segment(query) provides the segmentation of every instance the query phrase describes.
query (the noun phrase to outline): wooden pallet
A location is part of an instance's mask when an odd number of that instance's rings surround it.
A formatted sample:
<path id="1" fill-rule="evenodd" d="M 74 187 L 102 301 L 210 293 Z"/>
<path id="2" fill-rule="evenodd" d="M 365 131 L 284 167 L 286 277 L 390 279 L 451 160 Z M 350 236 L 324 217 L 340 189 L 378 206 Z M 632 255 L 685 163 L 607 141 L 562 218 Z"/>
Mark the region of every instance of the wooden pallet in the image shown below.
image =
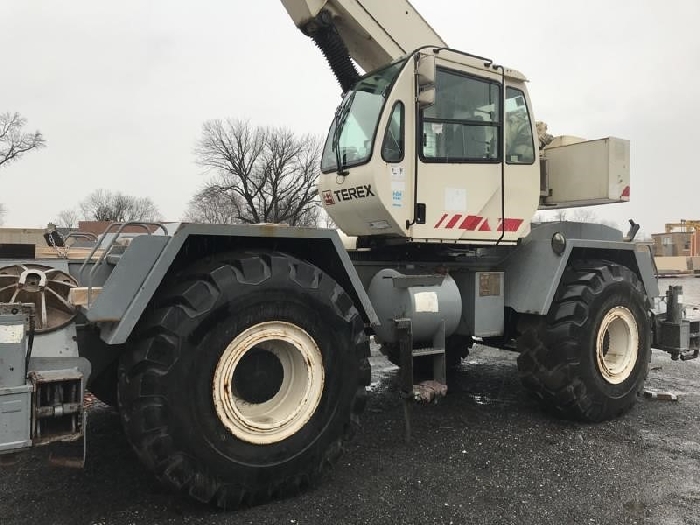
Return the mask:
<path id="1" fill-rule="evenodd" d="M 90 254 L 93 248 L 83 247 L 72 247 L 65 250 L 60 248 L 58 249 L 47 246 L 35 246 L 35 259 L 57 259 L 66 258 L 69 260 L 85 260 Z M 104 250 L 98 250 L 92 255 L 92 260 L 98 259 L 102 254 Z"/>

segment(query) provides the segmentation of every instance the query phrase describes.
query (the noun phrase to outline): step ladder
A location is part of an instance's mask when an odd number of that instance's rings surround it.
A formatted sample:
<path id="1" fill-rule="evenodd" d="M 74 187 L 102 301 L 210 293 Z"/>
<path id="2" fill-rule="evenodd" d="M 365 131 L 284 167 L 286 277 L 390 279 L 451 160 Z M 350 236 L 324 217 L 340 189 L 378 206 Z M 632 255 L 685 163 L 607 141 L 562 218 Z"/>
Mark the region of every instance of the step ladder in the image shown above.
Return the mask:
<path id="1" fill-rule="evenodd" d="M 444 324 L 437 330 L 431 347 L 415 349 L 413 344 L 412 321 L 409 317 L 394 319 L 395 328 L 397 332 L 400 358 L 399 383 L 400 394 L 403 402 L 405 426 L 405 439 L 407 443 L 411 441 L 411 405 L 415 402 L 436 402 L 440 397 L 444 397 L 447 393 L 446 376 L 446 349 Z M 432 357 L 433 369 L 433 378 L 416 385 L 414 381 L 414 358 Z"/>

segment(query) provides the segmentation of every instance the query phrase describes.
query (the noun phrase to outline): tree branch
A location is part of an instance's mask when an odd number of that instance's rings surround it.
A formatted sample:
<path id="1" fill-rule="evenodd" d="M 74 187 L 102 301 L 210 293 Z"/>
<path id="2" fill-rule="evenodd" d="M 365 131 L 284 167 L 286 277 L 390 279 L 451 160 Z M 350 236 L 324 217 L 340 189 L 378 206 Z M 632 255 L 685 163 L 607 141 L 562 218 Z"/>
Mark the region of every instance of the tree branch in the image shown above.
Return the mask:
<path id="1" fill-rule="evenodd" d="M 247 121 L 233 120 L 216 120 L 203 123 L 201 137 L 194 150 L 198 164 L 207 171 L 215 171 L 215 176 L 210 178 L 191 200 L 185 217 L 203 221 L 213 219 L 229 221 L 234 219 L 239 223 L 285 222 L 291 225 L 308 224 L 311 215 L 316 218 L 318 205 L 315 182 L 319 172 L 321 141 L 317 138 L 306 136 L 299 137 L 284 128 L 254 128 Z M 216 213 L 206 208 L 213 206 L 217 208 Z"/>

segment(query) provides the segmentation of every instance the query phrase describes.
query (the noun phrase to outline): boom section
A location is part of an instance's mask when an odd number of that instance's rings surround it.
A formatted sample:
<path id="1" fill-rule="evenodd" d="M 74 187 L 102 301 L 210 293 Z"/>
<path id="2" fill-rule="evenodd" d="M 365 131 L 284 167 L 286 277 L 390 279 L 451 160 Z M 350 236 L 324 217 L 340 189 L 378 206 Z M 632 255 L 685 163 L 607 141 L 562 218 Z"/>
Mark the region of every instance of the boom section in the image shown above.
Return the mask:
<path id="1" fill-rule="evenodd" d="M 300 30 L 312 38 L 325 55 L 344 91 L 348 91 L 359 77 L 350 59 L 354 60 L 364 71 L 371 71 L 382 67 L 423 46 L 447 47 L 444 41 L 407 0 L 281 0 L 295 24 Z"/>

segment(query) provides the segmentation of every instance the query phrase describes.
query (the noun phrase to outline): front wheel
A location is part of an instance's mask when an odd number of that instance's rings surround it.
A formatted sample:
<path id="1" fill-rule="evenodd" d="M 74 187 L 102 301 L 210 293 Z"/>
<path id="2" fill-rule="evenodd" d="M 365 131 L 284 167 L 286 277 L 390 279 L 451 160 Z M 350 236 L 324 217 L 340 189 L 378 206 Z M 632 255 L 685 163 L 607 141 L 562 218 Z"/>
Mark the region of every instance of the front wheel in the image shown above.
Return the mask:
<path id="1" fill-rule="evenodd" d="M 203 502 L 212 502 L 225 509 L 259 503 L 279 495 L 294 493 L 318 480 L 322 469 L 339 457 L 344 441 L 354 433 L 364 403 L 365 387 L 369 382 L 369 347 L 362 319 L 350 298 L 332 278 L 311 264 L 284 254 L 235 252 L 200 262 L 178 275 L 172 287 L 163 286 L 140 326 L 119 367 L 119 405 L 126 434 L 138 456 L 162 482 Z"/>
<path id="2" fill-rule="evenodd" d="M 545 406 L 565 417 L 587 421 L 601 421 L 621 415 L 634 405 L 646 379 L 651 355 L 651 340 L 648 302 L 643 285 L 629 268 L 605 261 L 575 261 L 565 272 L 548 315 L 540 321 L 539 325 L 526 331 L 518 340 L 519 357 L 518 366 L 522 382 Z"/>

